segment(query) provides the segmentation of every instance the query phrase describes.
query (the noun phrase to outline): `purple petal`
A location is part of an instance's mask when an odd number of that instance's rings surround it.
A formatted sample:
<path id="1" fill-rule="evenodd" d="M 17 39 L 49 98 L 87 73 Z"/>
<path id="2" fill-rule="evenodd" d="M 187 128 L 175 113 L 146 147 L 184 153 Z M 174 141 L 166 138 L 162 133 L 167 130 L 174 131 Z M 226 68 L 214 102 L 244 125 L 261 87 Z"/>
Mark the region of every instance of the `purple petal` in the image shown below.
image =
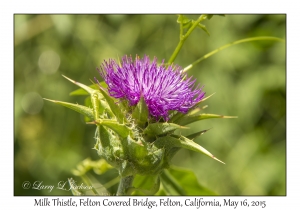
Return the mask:
<path id="1" fill-rule="evenodd" d="M 166 68 L 163 60 L 161 65 L 157 65 L 157 58 L 155 57 L 151 63 L 149 57 L 145 56 L 141 59 L 137 56 L 134 62 L 132 58 L 133 57 L 123 56 L 121 66 L 114 60 L 105 61 L 98 70 L 100 74 L 108 85 L 109 94 L 113 97 L 128 100 L 130 105 L 133 106 L 139 102 L 141 96 L 143 96 L 148 107 L 150 114 L 158 120 L 158 119 L 162 117 L 166 120 L 168 120 L 168 111 L 173 110 L 185 113 L 198 102 L 203 98 L 205 94 L 199 86 L 194 88 L 196 80 L 191 77 L 187 77 L 186 73 L 182 73 L 181 67 L 172 65 Z"/>

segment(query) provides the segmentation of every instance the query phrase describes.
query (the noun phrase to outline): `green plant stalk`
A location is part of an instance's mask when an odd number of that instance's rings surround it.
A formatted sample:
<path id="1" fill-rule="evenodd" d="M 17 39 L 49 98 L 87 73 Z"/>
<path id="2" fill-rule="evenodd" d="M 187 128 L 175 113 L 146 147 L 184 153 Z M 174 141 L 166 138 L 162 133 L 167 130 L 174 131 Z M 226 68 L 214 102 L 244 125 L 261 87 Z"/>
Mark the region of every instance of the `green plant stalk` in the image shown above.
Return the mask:
<path id="1" fill-rule="evenodd" d="M 208 17 L 205 15 L 201 15 L 193 24 L 186 33 L 187 34 L 183 35 L 183 27 L 181 22 L 180 25 L 180 40 L 178 44 L 170 58 L 167 64 L 170 65 L 176 58 L 183 45 L 185 41 L 200 22 L 206 19 Z"/>
<path id="2" fill-rule="evenodd" d="M 120 196 L 127 195 L 128 191 L 132 186 L 132 181 L 133 183 L 134 176 L 129 176 L 125 177 L 122 177 L 120 181 L 117 193 L 117 196 Z"/>
<path id="3" fill-rule="evenodd" d="M 261 36 L 259 37 L 255 37 L 247 38 L 235 41 L 227 44 L 208 53 L 201 57 L 191 64 L 185 68 L 184 68 L 183 72 L 185 72 L 189 70 L 197 64 L 204 60 L 205 59 L 217 53 L 218 52 L 227 48 L 234 45 L 246 42 L 257 41 L 267 40 L 271 41 L 275 41 L 284 42 L 285 40 L 280 38 L 274 37 L 265 36 Z"/>
<path id="4" fill-rule="evenodd" d="M 104 188 L 107 189 L 113 186 L 114 185 L 119 183 L 120 178 L 118 177 L 117 177 L 113 179 L 103 185 Z"/>
<path id="5" fill-rule="evenodd" d="M 92 186 L 92 184 L 87 176 L 88 175 L 82 174 L 84 175 L 81 175 L 82 180 L 89 186 Z M 95 195 L 99 195 L 99 194 L 93 186 L 92 189 L 92 190 Z"/>
<path id="6" fill-rule="evenodd" d="M 180 40 L 183 35 L 184 30 L 183 29 L 183 24 L 184 23 L 180 22 L 180 34 L 179 38 Z"/>

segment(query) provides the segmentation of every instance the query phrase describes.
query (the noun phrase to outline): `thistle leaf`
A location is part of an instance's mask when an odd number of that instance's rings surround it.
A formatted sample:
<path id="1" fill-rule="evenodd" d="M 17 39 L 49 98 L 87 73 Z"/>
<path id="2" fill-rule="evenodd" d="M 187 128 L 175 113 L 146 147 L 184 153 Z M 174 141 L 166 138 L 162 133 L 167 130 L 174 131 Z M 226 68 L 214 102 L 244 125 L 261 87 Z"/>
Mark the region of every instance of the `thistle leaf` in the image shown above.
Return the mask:
<path id="1" fill-rule="evenodd" d="M 175 122 L 179 119 L 183 117 L 185 114 L 180 112 L 178 112 L 172 116 L 169 121 L 170 122 Z"/>
<path id="2" fill-rule="evenodd" d="M 91 96 L 87 96 L 84 101 L 84 106 L 87 107 L 93 107 L 91 101 Z M 86 116 L 84 116 L 85 123 L 86 122 L 91 122 L 89 121 L 94 120 Z"/>
<path id="3" fill-rule="evenodd" d="M 146 175 L 142 176 L 137 174 L 134 179 L 133 184 L 134 187 L 130 189 L 129 188 L 130 192 L 134 192 L 128 194 L 135 195 L 153 195 L 158 192 L 158 191 L 160 187 L 160 179 L 158 175 Z"/>
<path id="4" fill-rule="evenodd" d="M 94 90 L 95 89 L 90 88 L 90 87 L 75 81 L 63 75 L 61 76 L 65 77 L 67 80 L 71 81 L 71 82 L 85 90 L 87 93 L 92 94 Z"/>
<path id="5" fill-rule="evenodd" d="M 191 116 L 191 115 L 195 115 L 196 114 L 202 110 L 203 110 L 209 106 L 207 105 L 204 106 L 200 108 L 201 107 L 197 107 L 189 110 L 186 115 Z"/>
<path id="6" fill-rule="evenodd" d="M 193 140 L 202 135 L 211 129 L 212 128 L 209 129 L 200 131 L 193 134 L 191 134 L 185 137 L 192 140 Z"/>
<path id="7" fill-rule="evenodd" d="M 202 114 L 187 116 L 182 117 L 177 123 L 181 125 L 185 125 L 198 121 L 206 119 L 215 118 L 237 118 L 237 116 L 228 116 L 212 114 L 206 114 L 204 113 Z"/>
<path id="8" fill-rule="evenodd" d="M 212 94 L 202 99 L 197 103 L 192 107 L 196 107 L 201 103 L 208 99 L 216 93 L 212 93 Z"/>
<path id="9" fill-rule="evenodd" d="M 142 159 L 143 160 L 146 158 L 144 157 L 148 155 L 148 153 L 147 149 L 141 142 L 135 141 L 132 138 L 128 137 L 127 140 L 128 149 L 129 155 L 137 159 L 138 160 Z"/>
<path id="10" fill-rule="evenodd" d="M 139 174 L 143 175 L 156 174 L 160 169 L 159 165 L 160 166 L 163 164 L 164 150 L 156 147 L 152 145 L 143 144 L 142 141 L 138 140 L 139 141 L 133 140 L 129 135 L 127 138 L 127 142 L 128 156 L 129 156 L 131 160 L 131 164 L 135 164 L 135 169 Z"/>
<path id="11" fill-rule="evenodd" d="M 215 157 L 208 151 L 204 148 L 193 141 L 183 136 L 178 136 L 174 135 L 175 137 L 170 136 L 166 136 L 158 138 L 153 144 L 159 148 L 165 148 L 166 150 L 170 150 L 170 149 L 175 147 L 179 147 L 202 153 L 224 164 L 226 164 Z"/>
<path id="12" fill-rule="evenodd" d="M 82 114 L 85 116 L 89 117 L 90 119 L 94 120 L 93 109 L 89 108 L 88 107 L 76 104 L 69 103 L 60 101 L 52 100 L 44 98 L 44 100 L 45 100 L 61 105 L 73 110 Z"/>
<path id="13" fill-rule="evenodd" d="M 120 160 L 124 160 L 124 151 L 122 145 L 121 147 L 121 142 L 117 135 L 113 134 L 110 129 L 106 127 L 101 125 L 97 125 L 96 140 L 97 141 L 95 146 L 94 147 L 97 151 L 99 156 L 105 159 L 108 163 L 114 167 L 118 168 L 121 164 Z"/>
<path id="14" fill-rule="evenodd" d="M 171 122 L 175 122 L 175 123 L 179 121 L 180 119 L 186 115 L 186 114 L 179 112 L 177 113 L 171 117 L 169 121 Z M 201 103 L 209 98 L 213 95 L 216 93 L 214 93 L 204 98 L 197 103 L 189 110 L 187 114 L 193 114 L 194 111 L 197 106 Z M 206 108 L 207 107 L 203 107 L 202 109 Z"/>
<path id="15" fill-rule="evenodd" d="M 204 31 L 210 36 L 210 34 L 205 25 L 204 25 L 200 23 L 198 25 L 196 25 Z"/>
<path id="16" fill-rule="evenodd" d="M 94 91 L 91 95 L 91 101 L 94 113 L 94 117 L 95 119 L 96 120 L 100 118 L 100 114 L 102 114 L 104 114 L 102 113 L 104 112 L 100 113 L 100 111 L 105 111 L 104 110 L 100 110 L 100 99 L 98 97 L 98 93 Z"/>
<path id="17" fill-rule="evenodd" d="M 81 88 L 80 88 L 78 89 L 77 89 L 71 92 L 69 95 L 73 96 L 78 95 L 90 95 L 87 91 Z M 89 86 L 88 87 L 95 90 L 98 89 L 98 85 L 97 84 L 93 84 Z"/>
<path id="18" fill-rule="evenodd" d="M 121 110 L 120 108 L 115 102 L 108 94 L 103 88 L 104 87 L 98 86 L 100 87 L 100 91 L 104 97 L 106 101 L 110 107 L 111 111 L 113 112 L 117 119 L 119 123 L 123 123 L 124 121 L 124 115 Z"/>
<path id="19" fill-rule="evenodd" d="M 159 123 L 154 123 L 150 124 L 145 128 L 144 133 L 145 134 L 149 136 L 157 136 L 165 134 L 173 131 L 180 128 L 184 128 L 186 129 L 189 127 L 185 127 L 172 123 L 166 123 L 168 122 L 161 123 L 157 122 Z"/>
<path id="20" fill-rule="evenodd" d="M 85 101 L 85 105 L 89 107 L 93 107 L 95 119 L 101 118 L 102 116 L 102 119 L 105 112 L 105 111 L 113 118 L 114 118 L 114 114 L 111 112 L 110 108 L 106 102 L 105 100 L 101 100 L 103 99 L 103 95 L 97 90 L 95 90 L 91 96 L 88 96 Z"/>
<path id="21" fill-rule="evenodd" d="M 139 103 L 138 103 L 133 111 L 132 115 L 136 120 L 138 125 L 142 128 L 144 128 L 146 122 L 147 122 L 149 114 L 149 110 L 148 110 L 147 106 L 143 97 L 141 97 Z"/>
<path id="22" fill-rule="evenodd" d="M 105 110 L 102 112 L 100 110 L 100 113 L 106 113 L 105 112 L 107 113 L 109 118 L 113 119 L 117 119 L 116 118 L 110 107 L 106 101 L 104 100 L 100 100 L 100 107 L 98 108 Z"/>
<path id="23" fill-rule="evenodd" d="M 187 196 L 191 196 L 202 195 L 200 196 L 207 195 L 215 195 L 217 194 L 208 189 L 201 184 L 200 184 L 198 179 L 194 172 L 192 170 L 188 170 L 188 169 L 171 166 L 168 170 L 169 174 L 173 177 L 172 178 L 176 180 L 179 185 L 180 186 L 181 186 L 186 193 Z"/>
<path id="24" fill-rule="evenodd" d="M 98 128 L 97 129 L 101 144 L 101 145 L 103 148 L 111 146 L 111 140 L 113 137 L 112 135 L 104 126 L 100 125 L 96 127 Z"/>
<path id="25" fill-rule="evenodd" d="M 89 93 L 88 92 L 81 88 L 80 88 L 76 90 L 75 90 L 70 93 L 71 96 L 78 95 L 89 95 Z M 93 84 L 91 85 L 87 86 L 93 89 L 96 90 L 98 90 L 99 89 L 98 84 Z M 105 81 L 101 81 L 103 82 L 99 82 L 102 87 L 107 88 L 107 83 L 106 85 Z"/>
<path id="26" fill-rule="evenodd" d="M 119 124 L 117 121 L 108 119 L 99 119 L 95 121 L 94 120 L 94 124 L 101 125 L 103 125 L 109 128 L 115 132 L 120 136 L 123 138 L 125 138 L 129 135 L 131 136 L 133 135 L 131 129 L 127 127 L 127 126 L 123 124 Z M 93 123 L 88 123 L 91 124 Z"/>
<path id="27" fill-rule="evenodd" d="M 99 90 L 95 90 L 91 95 L 91 100 L 92 106 L 94 110 L 95 119 L 97 119 L 101 116 L 103 116 L 104 112 L 105 111 L 106 111 L 111 115 L 113 116 L 113 114 L 105 100 L 101 100 L 104 99 L 103 95 L 101 94 Z"/>
<path id="28" fill-rule="evenodd" d="M 186 192 L 180 184 L 172 175 L 168 170 L 163 170 L 160 176 L 161 177 L 162 183 L 164 187 L 164 189 L 168 195 L 186 195 Z"/>

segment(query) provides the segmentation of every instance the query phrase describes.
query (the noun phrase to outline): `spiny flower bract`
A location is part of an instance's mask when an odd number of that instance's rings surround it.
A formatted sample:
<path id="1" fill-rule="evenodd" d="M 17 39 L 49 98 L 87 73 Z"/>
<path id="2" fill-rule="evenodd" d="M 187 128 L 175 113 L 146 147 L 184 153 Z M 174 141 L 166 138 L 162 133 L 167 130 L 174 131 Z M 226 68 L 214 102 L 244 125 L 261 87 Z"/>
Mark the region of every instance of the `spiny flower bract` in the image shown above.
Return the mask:
<path id="1" fill-rule="evenodd" d="M 120 65 L 115 60 L 111 59 L 102 63 L 101 67 L 98 71 L 105 81 L 108 87 L 109 94 L 115 98 L 128 100 L 130 105 L 133 106 L 137 104 L 142 96 L 143 97 L 151 115 L 158 119 L 163 116 L 164 120 L 169 120 L 169 111 L 174 110 L 185 113 L 193 106 L 203 98 L 205 94 L 199 86 L 193 88 L 196 80 L 192 80 L 192 77 L 187 77 L 186 73 L 183 73 L 182 68 L 176 65 L 165 66 L 164 61 L 159 65 L 155 56 L 152 63 L 147 55 L 140 59 L 137 55 L 134 61 L 131 56 L 124 56 Z"/>

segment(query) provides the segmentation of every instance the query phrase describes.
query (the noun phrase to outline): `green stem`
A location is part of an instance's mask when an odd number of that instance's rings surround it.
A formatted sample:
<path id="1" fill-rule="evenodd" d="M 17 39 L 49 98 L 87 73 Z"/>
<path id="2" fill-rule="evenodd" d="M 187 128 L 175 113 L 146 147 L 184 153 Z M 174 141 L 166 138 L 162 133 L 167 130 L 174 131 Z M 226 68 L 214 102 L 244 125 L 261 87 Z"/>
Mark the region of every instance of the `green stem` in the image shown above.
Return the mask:
<path id="1" fill-rule="evenodd" d="M 183 28 L 183 22 L 181 20 L 180 25 L 180 34 L 179 38 L 180 40 L 183 35 L 183 31 L 184 33 Z M 181 15 L 180 14 L 180 16 L 181 16 Z"/>
<path id="2" fill-rule="evenodd" d="M 92 183 L 91 184 L 89 177 L 88 179 L 87 175 L 83 174 L 84 175 L 81 175 L 82 180 L 89 186 L 92 186 Z M 95 188 L 93 186 L 92 189 L 92 190 L 95 195 L 99 195 L 99 194 Z"/>
<path id="3" fill-rule="evenodd" d="M 108 182 L 104 184 L 103 185 L 104 188 L 107 189 L 118 183 L 119 183 L 119 177 L 114 178 L 113 180 L 111 180 Z"/>
<path id="4" fill-rule="evenodd" d="M 127 193 L 129 189 L 130 188 L 132 187 L 132 183 L 134 178 L 133 176 L 129 176 L 125 177 L 122 177 L 120 181 L 117 193 L 117 196 L 120 196 L 127 195 Z"/>
<path id="5" fill-rule="evenodd" d="M 183 45 L 185 41 L 200 22 L 206 19 L 208 17 L 205 15 L 201 15 L 193 24 L 186 33 L 187 34 L 183 35 L 183 27 L 181 22 L 180 27 L 180 40 L 176 48 L 170 58 L 167 64 L 170 65 L 176 58 Z"/>
<path id="6" fill-rule="evenodd" d="M 257 41 L 267 40 L 274 41 L 284 42 L 286 40 L 284 40 L 280 38 L 275 37 L 261 36 L 262 37 L 257 37 L 247 38 L 235 41 L 227 44 L 217 49 L 210 52 L 198 59 L 194 62 L 185 68 L 184 67 L 184 72 L 188 71 L 190 69 L 203 60 L 213 55 L 222 50 L 234 45 L 246 42 Z"/>

